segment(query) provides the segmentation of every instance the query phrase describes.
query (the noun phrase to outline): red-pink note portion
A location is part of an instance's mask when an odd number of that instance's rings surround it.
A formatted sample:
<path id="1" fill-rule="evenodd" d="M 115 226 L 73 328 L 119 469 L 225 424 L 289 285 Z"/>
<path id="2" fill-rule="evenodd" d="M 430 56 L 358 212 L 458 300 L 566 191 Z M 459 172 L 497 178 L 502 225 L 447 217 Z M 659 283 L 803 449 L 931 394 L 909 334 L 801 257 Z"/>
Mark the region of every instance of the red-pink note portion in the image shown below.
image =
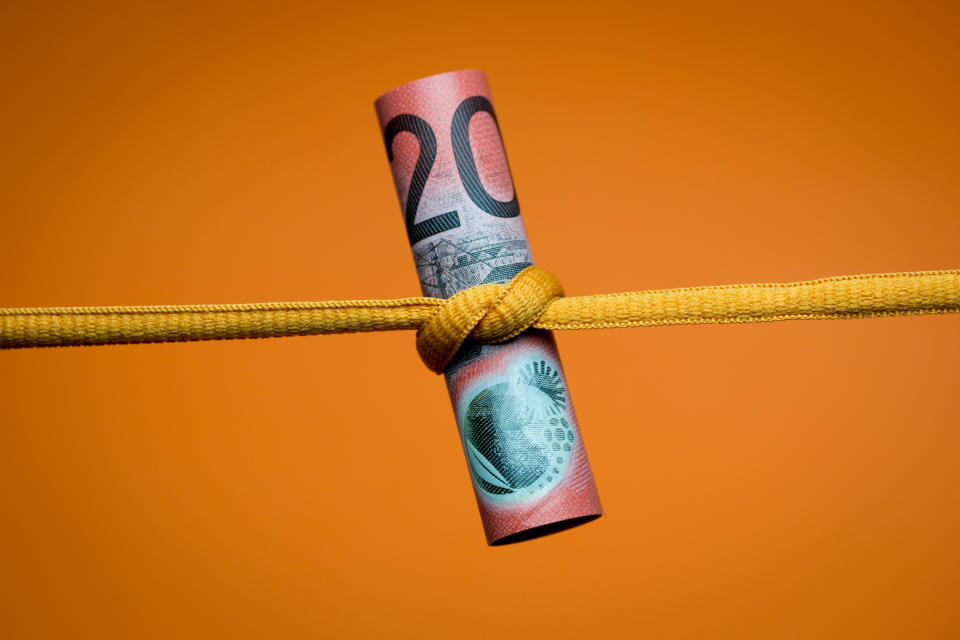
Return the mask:
<path id="1" fill-rule="evenodd" d="M 455 71 L 418 80 L 390 91 L 376 100 L 376 108 L 420 281 L 425 295 L 443 298 L 480 283 L 504 283 L 533 262 L 486 78 L 480 71 Z M 509 542 L 572 526 L 601 515 L 602 511 L 556 346 L 550 331 L 528 331 L 510 342 L 493 345 L 466 345 L 444 372 L 488 543 Z"/>

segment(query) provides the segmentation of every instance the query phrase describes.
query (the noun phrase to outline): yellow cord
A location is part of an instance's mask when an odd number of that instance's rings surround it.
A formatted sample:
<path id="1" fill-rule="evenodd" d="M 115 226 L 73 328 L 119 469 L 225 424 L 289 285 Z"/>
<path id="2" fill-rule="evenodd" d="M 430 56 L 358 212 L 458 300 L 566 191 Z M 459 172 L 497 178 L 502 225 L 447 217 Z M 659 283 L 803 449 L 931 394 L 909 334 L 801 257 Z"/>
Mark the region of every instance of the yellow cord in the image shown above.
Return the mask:
<path id="1" fill-rule="evenodd" d="M 210 305 L 34 308 L 0 308 L 0 348 L 12 348 L 264 337 L 409 329 L 418 329 L 418 351 L 429 368 L 440 372 L 464 341 L 495 342 L 509 339 L 529 327 L 545 329 L 579 329 L 682 324 L 759 322 L 794 319 L 835 319 L 906 315 L 960 313 L 960 270 L 851 275 L 788 283 L 726 285 L 567 297 L 554 276 L 539 267 L 527 267 L 507 285 L 477 285 L 446 300 L 418 297 L 400 299 Z"/>

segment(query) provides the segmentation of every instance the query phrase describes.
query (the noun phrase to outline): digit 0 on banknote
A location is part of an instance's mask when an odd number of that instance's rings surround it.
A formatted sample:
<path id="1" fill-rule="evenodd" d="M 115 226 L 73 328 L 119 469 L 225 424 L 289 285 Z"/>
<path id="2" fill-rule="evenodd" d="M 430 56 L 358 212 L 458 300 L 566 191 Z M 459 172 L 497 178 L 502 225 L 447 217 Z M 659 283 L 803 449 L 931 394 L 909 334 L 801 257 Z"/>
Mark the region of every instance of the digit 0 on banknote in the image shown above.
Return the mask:
<path id="1" fill-rule="evenodd" d="M 423 295 L 445 298 L 477 284 L 505 283 L 533 262 L 486 77 L 479 71 L 454 71 L 411 82 L 382 95 L 375 104 Z M 488 542 L 492 544 L 520 540 L 577 524 L 601 515 L 602 510 L 556 346 L 550 331 L 529 331 L 508 342 L 494 345 L 466 345 L 445 370 L 445 377 Z"/>

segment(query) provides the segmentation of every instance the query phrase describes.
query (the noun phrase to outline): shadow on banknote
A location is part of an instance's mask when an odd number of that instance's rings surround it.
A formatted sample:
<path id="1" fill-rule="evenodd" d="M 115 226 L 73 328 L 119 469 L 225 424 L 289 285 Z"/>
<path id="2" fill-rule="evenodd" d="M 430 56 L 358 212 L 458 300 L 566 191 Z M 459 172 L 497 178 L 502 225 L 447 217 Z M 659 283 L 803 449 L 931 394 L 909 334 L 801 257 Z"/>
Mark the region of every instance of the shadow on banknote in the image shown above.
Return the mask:
<path id="1" fill-rule="evenodd" d="M 511 544 L 545 536 L 572 528 L 599 518 L 602 514 L 593 514 L 544 525 L 512 534 L 494 541 L 490 542 L 490 546 L 501 546 Z"/>

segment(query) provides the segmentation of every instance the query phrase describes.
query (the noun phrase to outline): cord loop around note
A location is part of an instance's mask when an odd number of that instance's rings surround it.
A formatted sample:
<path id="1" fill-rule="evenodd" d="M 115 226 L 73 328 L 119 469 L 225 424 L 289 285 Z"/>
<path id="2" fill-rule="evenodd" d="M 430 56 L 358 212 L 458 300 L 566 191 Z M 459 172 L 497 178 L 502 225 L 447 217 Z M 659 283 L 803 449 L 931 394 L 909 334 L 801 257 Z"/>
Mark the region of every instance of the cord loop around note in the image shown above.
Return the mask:
<path id="1" fill-rule="evenodd" d="M 419 355 L 428 368 L 437 373 L 442 371 L 467 339 L 483 343 L 503 342 L 515 337 L 534 324 L 555 299 L 564 296 L 563 286 L 553 274 L 537 266 L 528 266 L 522 270 L 506 285 L 478 285 L 457 293 L 446 301 L 418 330 L 416 344 Z"/>

